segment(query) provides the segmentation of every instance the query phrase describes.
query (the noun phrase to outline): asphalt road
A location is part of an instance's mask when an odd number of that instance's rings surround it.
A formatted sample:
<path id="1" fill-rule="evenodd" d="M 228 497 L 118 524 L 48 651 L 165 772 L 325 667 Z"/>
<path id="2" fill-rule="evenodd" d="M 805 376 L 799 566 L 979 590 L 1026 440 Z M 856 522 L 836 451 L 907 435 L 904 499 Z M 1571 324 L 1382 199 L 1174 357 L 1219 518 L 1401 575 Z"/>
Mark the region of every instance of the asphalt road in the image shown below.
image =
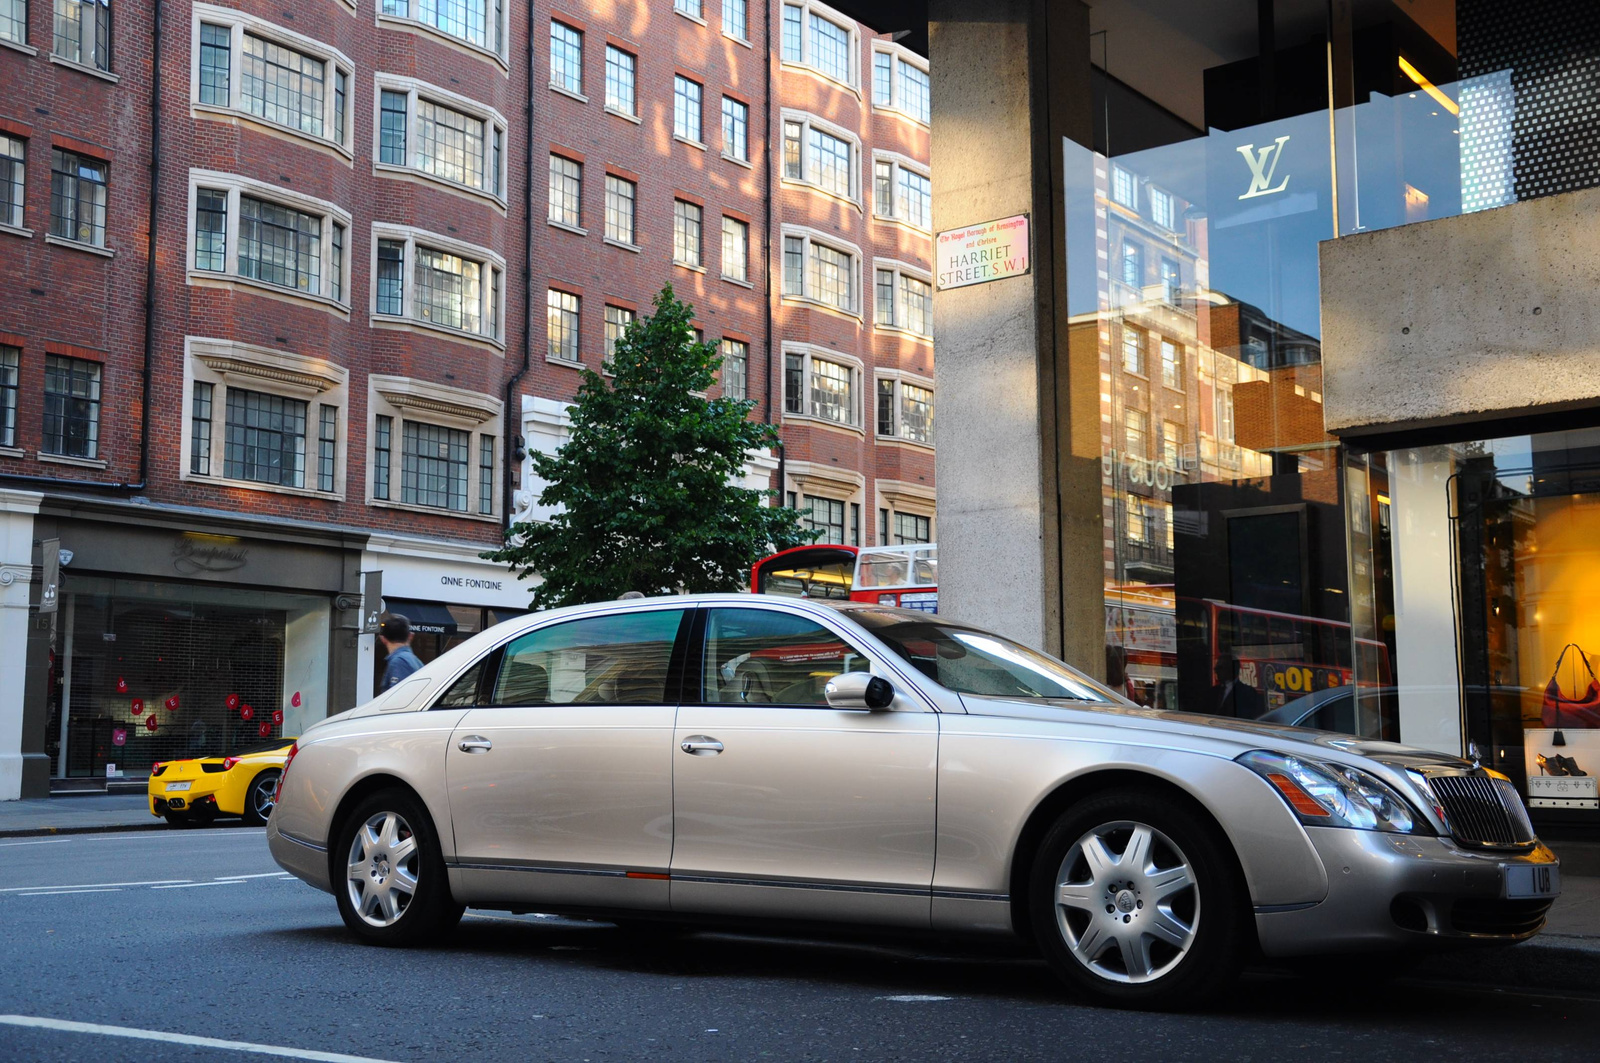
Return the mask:
<path id="1" fill-rule="evenodd" d="M 1131 1014 L 1086 1007 L 1063 994 L 1039 962 L 1004 953 L 926 943 L 797 941 L 702 933 L 660 940 L 606 924 L 470 913 L 449 945 L 419 952 L 361 947 L 345 934 L 331 898 L 277 872 L 259 830 L 216 829 L 0 840 L 0 1060 L 245 1060 L 271 1057 L 204 1045 L 133 1039 L 104 1030 L 113 1027 L 290 1048 L 299 1059 L 318 1052 L 384 1060 L 826 1059 L 1361 1060 L 1594 1059 L 1600 1042 L 1600 985 L 1576 984 L 1568 992 L 1449 984 L 1432 975 L 1381 986 L 1360 978 L 1318 980 L 1254 973 L 1222 1008 L 1201 1014 Z M 16 1025 L 38 1021 L 90 1024 L 83 1030 Z"/>

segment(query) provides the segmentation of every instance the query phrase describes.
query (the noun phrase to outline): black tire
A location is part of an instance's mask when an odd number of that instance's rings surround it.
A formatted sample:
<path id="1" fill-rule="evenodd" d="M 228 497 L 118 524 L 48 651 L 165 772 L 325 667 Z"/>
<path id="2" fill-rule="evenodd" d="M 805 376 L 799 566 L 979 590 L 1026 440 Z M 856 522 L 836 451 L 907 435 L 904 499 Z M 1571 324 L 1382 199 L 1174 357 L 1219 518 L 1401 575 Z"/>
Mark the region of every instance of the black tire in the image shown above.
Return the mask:
<path id="1" fill-rule="evenodd" d="M 273 807 L 277 783 L 280 773 L 278 769 L 266 769 L 257 774 L 246 791 L 242 816 L 243 823 L 247 826 L 261 826 L 265 825 Z"/>
<path id="2" fill-rule="evenodd" d="M 432 942 L 457 924 L 465 910 L 452 898 L 436 830 L 424 805 L 408 791 L 396 788 L 377 792 L 360 801 L 339 825 L 329 857 L 331 877 L 341 917 L 352 932 L 365 943 L 396 948 Z M 355 879 L 349 869 L 359 856 L 368 866 L 365 878 Z M 358 848 L 357 835 L 375 823 Z M 385 895 L 393 901 L 392 908 L 384 902 Z M 411 893 L 404 895 L 409 881 Z"/>
<path id="3" fill-rule="evenodd" d="M 1230 987 L 1252 946 L 1245 887 L 1227 842 L 1214 825 L 1172 798 L 1138 790 L 1120 789 L 1097 793 L 1067 809 L 1044 837 L 1029 875 L 1029 916 L 1037 943 L 1056 974 L 1071 987 L 1099 1003 L 1126 1008 L 1177 1009 L 1198 1006 Z M 1098 873 L 1089 866 L 1088 848 L 1101 855 Z M 1135 836 L 1142 837 L 1144 860 L 1136 852 Z"/>

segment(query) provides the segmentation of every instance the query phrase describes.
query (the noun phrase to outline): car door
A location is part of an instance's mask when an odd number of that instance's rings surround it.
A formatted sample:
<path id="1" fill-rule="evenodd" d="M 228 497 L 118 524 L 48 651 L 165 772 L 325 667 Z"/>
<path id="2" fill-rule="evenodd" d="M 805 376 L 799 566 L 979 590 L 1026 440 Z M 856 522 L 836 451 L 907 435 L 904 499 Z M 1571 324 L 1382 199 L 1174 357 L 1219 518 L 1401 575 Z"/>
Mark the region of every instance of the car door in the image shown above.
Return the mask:
<path id="1" fill-rule="evenodd" d="M 934 853 L 938 717 L 906 687 L 887 712 L 830 708 L 823 693 L 827 680 L 846 671 L 872 671 L 895 678 L 852 644 L 848 624 L 827 625 L 804 612 L 754 606 L 704 608 L 674 737 L 674 849 L 671 863 L 673 910 L 927 926 Z"/>
<path id="2" fill-rule="evenodd" d="M 688 611 L 680 607 L 636 607 L 552 623 L 521 635 L 503 647 L 493 678 L 481 684 L 479 702 L 458 722 L 446 751 L 446 767 L 456 859 L 451 879 L 464 903 L 546 902 L 599 907 L 667 907 L 667 876 L 672 844 L 672 729 L 680 681 L 671 664 Z"/>

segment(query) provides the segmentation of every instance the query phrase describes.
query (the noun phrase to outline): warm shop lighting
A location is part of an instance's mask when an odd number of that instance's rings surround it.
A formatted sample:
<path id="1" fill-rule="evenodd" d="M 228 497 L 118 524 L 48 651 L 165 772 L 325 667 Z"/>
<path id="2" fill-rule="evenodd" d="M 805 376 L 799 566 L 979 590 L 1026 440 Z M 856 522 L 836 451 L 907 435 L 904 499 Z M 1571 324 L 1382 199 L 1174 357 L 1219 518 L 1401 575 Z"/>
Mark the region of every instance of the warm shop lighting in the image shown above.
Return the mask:
<path id="1" fill-rule="evenodd" d="M 1440 90 L 1403 57 L 1398 57 L 1398 63 L 1402 72 L 1432 98 L 1453 115 L 1459 115 L 1460 110 L 1459 105 Z"/>

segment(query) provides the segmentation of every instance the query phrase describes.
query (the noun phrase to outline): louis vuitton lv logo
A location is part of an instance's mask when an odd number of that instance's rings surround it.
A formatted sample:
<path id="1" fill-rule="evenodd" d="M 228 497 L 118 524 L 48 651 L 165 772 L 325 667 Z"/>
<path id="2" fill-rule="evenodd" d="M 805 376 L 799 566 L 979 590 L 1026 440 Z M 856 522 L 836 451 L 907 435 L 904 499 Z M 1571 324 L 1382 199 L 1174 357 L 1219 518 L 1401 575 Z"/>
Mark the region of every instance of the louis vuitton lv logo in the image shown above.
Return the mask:
<path id="1" fill-rule="evenodd" d="M 1289 174 L 1275 187 L 1271 186 L 1277 165 L 1281 159 L 1283 148 L 1290 136 L 1284 135 L 1279 137 L 1271 144 L 1264 145 L 1258 149 L 1252 143 L 1235 148 L 1244 158 L 1251 172 L 1251 178 L 1248 190 L 1237 198 L 1241 200 L 1280 192 L 1287 186 Z"/>

